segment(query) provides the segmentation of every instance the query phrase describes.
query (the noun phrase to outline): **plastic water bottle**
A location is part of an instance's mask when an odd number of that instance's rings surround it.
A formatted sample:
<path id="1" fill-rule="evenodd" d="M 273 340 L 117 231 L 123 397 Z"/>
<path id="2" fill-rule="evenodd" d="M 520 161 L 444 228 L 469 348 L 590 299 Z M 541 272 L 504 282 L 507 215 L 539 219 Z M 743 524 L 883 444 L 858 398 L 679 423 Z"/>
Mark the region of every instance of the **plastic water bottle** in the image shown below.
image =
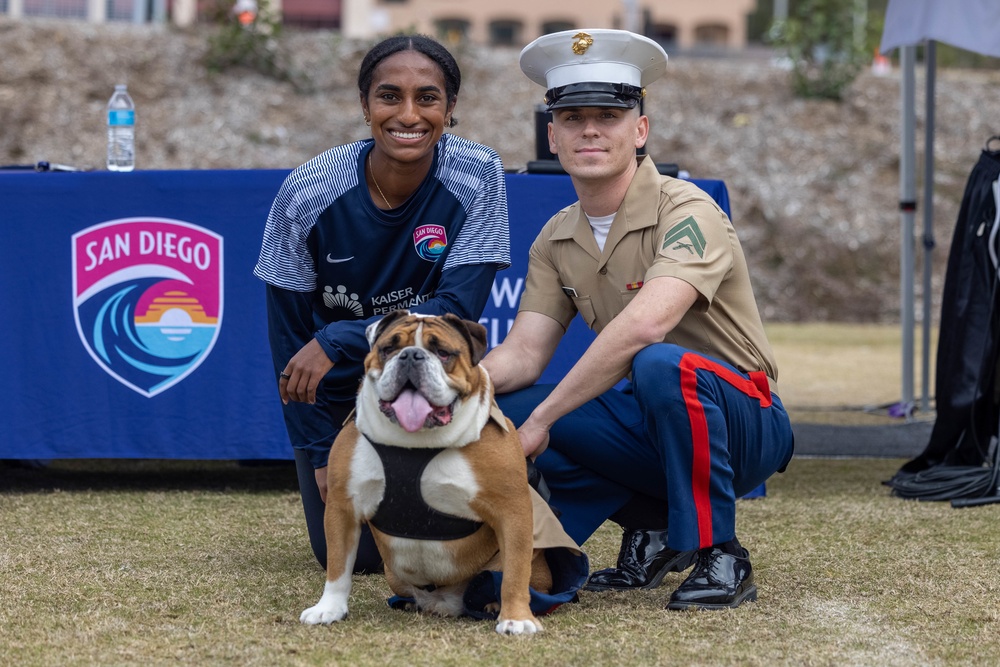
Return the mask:
<path id="1" fill-rule="evenodd" d="M 107 168 L 112 171 L 127 172 L 134 170 L 135 149 L 134 134 L 135 110 L 134 102 L 127 91 L 126 85 L 120 84 L 115 86 L 115 90 L 107 105 L 107 129 L 108 133 L 107 150 Z"/>

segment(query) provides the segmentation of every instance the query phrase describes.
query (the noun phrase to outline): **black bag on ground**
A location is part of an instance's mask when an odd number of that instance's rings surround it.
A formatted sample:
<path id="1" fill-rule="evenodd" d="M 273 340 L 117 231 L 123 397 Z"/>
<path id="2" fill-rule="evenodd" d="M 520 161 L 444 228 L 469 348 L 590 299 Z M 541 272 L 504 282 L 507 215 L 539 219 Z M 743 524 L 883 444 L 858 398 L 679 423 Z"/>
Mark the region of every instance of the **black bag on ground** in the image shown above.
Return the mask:
<path id="1" fill-rule="evenodd" d="M 942 299 L 935 382 L 936 419 L 927 447 L 919 456 L 905 464 L 896 475 L 904 477 L 939 465 L 954 466 L 980 466 L 986 459 L 991 437 L 997 434 L 998 418 L 997 381 L 998 341 L 1000 334 L 1000 311 L 998 306 L 997 271 L 989 249 L 992 243 L 994 257 L 998 256 L 997 246 L 1000 234 L 990 235 L 998 216 L 992 185 L 1000 176 L 1000 150 L 989 150 L 989 143 L 971 172 L 962 201 L 949 255 Z"/>

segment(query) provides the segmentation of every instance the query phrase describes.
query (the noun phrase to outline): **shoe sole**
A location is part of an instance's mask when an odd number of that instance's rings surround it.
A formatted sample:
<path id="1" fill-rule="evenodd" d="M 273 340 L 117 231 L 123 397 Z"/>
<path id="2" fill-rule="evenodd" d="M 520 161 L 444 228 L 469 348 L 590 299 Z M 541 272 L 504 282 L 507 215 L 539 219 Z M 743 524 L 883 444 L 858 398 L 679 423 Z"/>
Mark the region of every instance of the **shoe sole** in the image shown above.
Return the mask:
<path id="1" fill-rule="evenodd" d="M 673 610 L 699 609 L 712 610 L 718 610 L 738 607 L 744 602 L 753 602 L 757 600 L 757 590 L 755 585 L 747 589 L 737 598 L 732 602 L 728 604 L 713 604 L 690 602 L 675 601 L 671 600 L 666 606 L 666 609 Z"/>
<path id="2" fill-rule="evenodd" d="M 673 559 L 667 562 L 652 578 L 646 585 L 641 586 L 625 587 L 605 585 L 593 585 L 588 582 L 582 589 L 594 592 L 611 591 L 648 590 L 659 587 L 662 583 L 666 575 L 670 572 L 680 572 L 687 569 L 695 562 L 697 555 L 696 551 L 689 552 L 681 552 Z"/>

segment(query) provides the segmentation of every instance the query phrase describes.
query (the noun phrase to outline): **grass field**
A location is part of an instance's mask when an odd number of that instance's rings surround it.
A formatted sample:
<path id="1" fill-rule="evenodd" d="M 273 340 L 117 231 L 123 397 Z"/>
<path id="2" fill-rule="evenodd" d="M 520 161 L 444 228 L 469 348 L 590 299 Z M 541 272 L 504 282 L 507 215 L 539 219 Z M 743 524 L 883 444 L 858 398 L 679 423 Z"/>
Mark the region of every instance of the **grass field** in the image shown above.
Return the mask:
<path id="1" fill-rule="evenodd" d="M 45 470 L 0 469 L 0 664 L 7 665 L 491 665 L 995 665 L 1000 659 L 999 580 L 1000 505 L 958 511 L 943 503 L 921 503 L 893 498 L 881 483 L 900 467 L 901 459 L 795 458 L 786 472 L 769 479 L 766 498 L 739 501 L 739 535 L 751 552 L 760 594 L 758 602 L 722 612 L 667 612 L 662 606 L 682 575 L 670 575 L 659 590 L 628 593 L 581 593 L 579 604 L 566 605 L 544 619 L 545 631 L 534 637 L 500 637 L 488 622 L 434 618 L 389 610 L 384 601 L 389 592 L 381 576 L 356 577 L 350 617 L 330 627 L 306 627 L 297 622 L 300 611 L 318 600 L 324 577 L 307 546 L 292 466 L 252 467 L 229 462 L 133 461 L 59 461 Z M 869 415 L 864 407 L 898 399 L 898 362 L 876 360 L 896 355 L 891 328 L 845 328 L 828 337 L 809 328 L 786 326 L 770 330 L 782 368 L 782 393 L 789 406 L 811 416 L 817 408 Z M 608 523 L 584 545 L 595 569 L 613 564 L 620 534 Z M 837 396 L 817 389 L 814 382 L 830 387 L 849 362 L 858 387 Z"/>
<path id="2" fill-rule="evenodd" d="M 897 403 L 902 397 L 902 332 L 899 326 L 832 324 L 772 324 L 766 328 L 778 362 L 780 395 L 794 422 L 830 422 L 861 425 L 892 423 L 883 407 Z M 914 376 L 914 396 L 919 400 L 923 395 L 921 359 L 921 336 L 919 330 L 915 335 L 915 349 L 912 369 Z M 930 394 L 933 399 L 936 329 L 930 345 Z"/>

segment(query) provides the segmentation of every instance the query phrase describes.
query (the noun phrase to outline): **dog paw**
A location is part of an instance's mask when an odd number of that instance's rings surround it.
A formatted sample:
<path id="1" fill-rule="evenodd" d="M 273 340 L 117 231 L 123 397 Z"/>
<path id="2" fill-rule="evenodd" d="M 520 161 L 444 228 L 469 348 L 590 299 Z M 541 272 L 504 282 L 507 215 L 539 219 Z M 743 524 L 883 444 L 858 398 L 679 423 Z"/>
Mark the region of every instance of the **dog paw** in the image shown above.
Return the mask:
<path id="1" fill-rule="evenodd" d="M 496 632 L 500 634 L 511 635 L 533 634 L 542 631 L 542 625 L 536 620 L 517 620 L 508 619 L 499 621 L 495 628 Z"/>
<path id="2" fill-rule="evenodd" d="M 313 625 L 322 624 L 327 625 L 344 619 L 347 615 L 348 610 L 346 605 L 333 605 L 325 604 L 321 601 L 320 603 L 303 611 L 300 616 L 300 622 L 304 624 Z"/>

